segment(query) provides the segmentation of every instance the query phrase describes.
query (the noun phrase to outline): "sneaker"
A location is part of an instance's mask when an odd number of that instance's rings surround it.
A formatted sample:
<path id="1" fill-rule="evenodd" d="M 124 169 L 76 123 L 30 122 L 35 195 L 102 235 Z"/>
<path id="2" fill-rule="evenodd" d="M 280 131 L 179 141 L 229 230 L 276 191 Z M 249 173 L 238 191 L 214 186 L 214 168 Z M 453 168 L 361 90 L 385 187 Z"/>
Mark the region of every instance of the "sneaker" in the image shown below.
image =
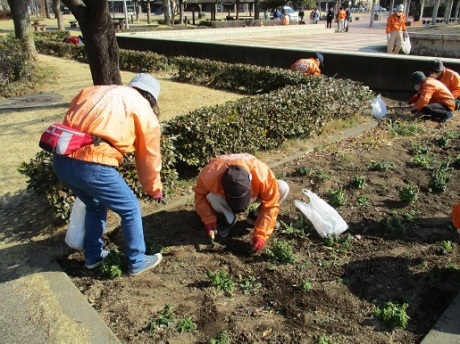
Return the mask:
<path id="1" fill-rule="evenodd" d="M 450 110 L 448 113 L 447 111 L 445 118 L 443 118 L 440 122 L 440 123 L 444 123 L 451 119 L 453 116 L 453 114 Z"/>
<path id="2" fill-rule="evenodd" d="M 87 260 L 85 263 L 85 267 L 90 270 L 94 269 L 98 267 L 102 264 L 103 259 L 107 257 L 110 252 L 109 250 L 102 250 L 100 257 L 96 262 L 91 262 Z"/>
<path id="3" fill-rule="evenodd" d="M 235 226 L 237 218 L 234 214 L 234 218 L 232 222 L 232 223 L 229 224 L 226 220 L 225 218 L 222 220 L 218 221 L 217 226 L 217 234 L 222 238 L 223 238 L 227 237 L 230 233 L 232 228 Z"/>
<path id="4" fill-rule="evenodd" d="M 161 253 L 158 253 L 154 255 L 145 255 L 142 264 L 139 268 L 129 270 L 129 274 L 133 276 L 136 276 L 140 274 L 145 271 L 149 270 L 157 266 L 161 262 L 162 258 L 162 257 Z"/>

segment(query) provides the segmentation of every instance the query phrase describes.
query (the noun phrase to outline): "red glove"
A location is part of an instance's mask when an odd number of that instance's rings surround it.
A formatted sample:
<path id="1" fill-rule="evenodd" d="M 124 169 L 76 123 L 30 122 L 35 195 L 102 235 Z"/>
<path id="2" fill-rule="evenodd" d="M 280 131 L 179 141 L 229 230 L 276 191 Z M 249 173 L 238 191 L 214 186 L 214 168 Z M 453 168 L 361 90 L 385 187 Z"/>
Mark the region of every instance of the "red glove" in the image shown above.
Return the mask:
<path id="1" fill-rule="evenodd" d="M 218 223 L 214 222 L 205 225 L 205 229 L 208 235 L 209 236 L 213 238 L 213 237 L 217 231 L 217 224 Z M 213 234 L 211 233 L 212 231 L 213 233 Z"/>
<path id="2" fill-rule="evenodd" d="M 412 104 L 414 103 L 418 100 L 420 95 L 418 94 L 420 93 L 417 93 L 408 100 L 408 104 Z"/>
<path id="3" fill-rule="evenodd" d="M 252 246 L 251 250 L 252 252 L 256 252 L 260 251 L 265 247 L 266 241 L 260 238 L 256 237 L 254 237 L 252 241 Z"/>

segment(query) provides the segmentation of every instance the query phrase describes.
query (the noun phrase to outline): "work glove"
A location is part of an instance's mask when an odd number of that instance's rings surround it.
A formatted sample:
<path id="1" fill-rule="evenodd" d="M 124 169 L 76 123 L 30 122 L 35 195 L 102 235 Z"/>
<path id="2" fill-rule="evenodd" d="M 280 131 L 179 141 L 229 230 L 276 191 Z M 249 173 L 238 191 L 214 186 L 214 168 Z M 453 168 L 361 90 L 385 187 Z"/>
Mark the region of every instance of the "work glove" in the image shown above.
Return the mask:
<path id="1" fill-rule="evenodd" d="M 158 202 L 158 203 L 163 204 L 167 204 L 168 202 L 166 198 L 162 193 L 163 192 L 160 192 L 156 194 L 151 196 L 151 198 Z"/>
<path id="2" fill-rule="evenodd" d="M 207 235 L 213 239 L 214 239 L 215 236 L 217 232 L 217 223 L 215 222 L 210 223 L 205 225 L 205 229 L 207 233 Z"/>
<path id="3" fill-rule="evenodd" d="M 416 102 L 419 98 L 420 95 L 418 93 L 416 94 L 410 98 L 409 97 L 408 104 L 412 104 Z"/>
<path id="4" fill-rule="evenodd" d="M 255 236 L 252 240 L 252 244 L 251 251 L 253 253 L 260 252 L 265 247 L 266 241 L 260 238 L 256 237 Z"/>
<path id="5" fill-rule="evenodd" d="M 408 32 L 406 31 L 403 32 L 403 37 L 404 39 L 408 38 Z"/>
<path id="6" fill-rule="evenodd" d="M 391 36 L 388 32 L 387 36 L 387 40 L 389 40 Z"/>

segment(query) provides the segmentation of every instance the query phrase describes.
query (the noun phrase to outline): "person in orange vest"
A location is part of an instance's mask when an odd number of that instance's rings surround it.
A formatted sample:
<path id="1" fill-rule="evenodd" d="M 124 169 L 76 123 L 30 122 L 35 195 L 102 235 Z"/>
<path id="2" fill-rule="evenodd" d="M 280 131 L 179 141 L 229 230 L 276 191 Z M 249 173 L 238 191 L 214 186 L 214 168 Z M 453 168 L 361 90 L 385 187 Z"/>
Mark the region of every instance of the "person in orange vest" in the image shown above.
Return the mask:
<path id="1" fill-rule="evenodd" d="M 452 93 L 448 90 L 446 86 L 436 79 L 429 77 L 427 78 L 424 73 L 420 71 L 416 71 L 411 76 L 411 81 L 412 85 L 418 92 L 418 97 L 411 110 L 412 113 L 419 112 L 433 119 L 442 123 L 447 121 L 453 117 L 453 111 L 455 108 L 455 102 Z"/>
<path id="2" fill-rule="evenodd" d="M 460 234 L 460 202 L 453 207 L 451 215 L 453 224 L 457 230 L 458 234 Z"/>
<path id="3" fill-rule="evenodd" d="M 393 13 L 388 17 L 386 26 L 387 42 L 387 53 L 392 54 L 398 54 L 401 49 L 403 35 L 406 39 L 408 36 L 406 29 L 406 16 L 404 13 L 404 6 L 400 4 L 397 8 L 396 12 Z"/>
<path id="4" fill-rule="evenodd" d="M 277 180 L 274 174 L 266 164 L 249 154 L 235 154 L 223 155 L 212 159 L 201 171 L 194 189 L 195 195 L 195 208 L 205 226 L 206 233 L 213 239 L 216 234 L 223 238 L 227 237 L 237 221 L 237 214 L 245 211 L 250 203 L 259 203 L 258 209 L 249 212 L 246 222 L 254 226 L 254 230 L 251 248 L 251 252 L 258 252 L 262 250 L 273 231 L 280 224 L 276 221 L 280 210 L 280 205 L 287 197 L 289 193 L 289 186 L 285 181 Z"/>
<path id="5" fill-rule="evenodd" d="M 307 74 L 308 75 L 320 75 L 321 73 L 320 67 L 324 67 L 324 59 L 323 55 L 319 53 L 315 53 L 314 56 L 308 59 L 300 59 L 296 61 L 295 61 L 293 65 L 291 65 L 290 70 L 293 71 Z"/>
<path id="6" fill-rule="evenodd" d="M 453 96 L 456 102 L 456 110 L 460 109 L 460 75 L 455 71 L 447 68 L 443 66 L 443 62 L 439 59 L 436 59 L 430 62 L 428 75 L 431 77 L 436 79 L 443 83 L 449 89 Z"/>
<path id="7" fill-rule="evenodd" d="M 338 32 L 344 32 L 345 28 L 345 22 L 347 15 L 345 11 L 344 12 L 343 7 L 340 7 L 338 12 L 337 13 L 337 17 L 336 17 L 338 25 L 337 33 Z"/>
<path id="8" fill-rule="evenodd" d="M 57 177 L 86 205 L 84 246 L 85 264 L 86 269 L 94 269 L 101 265 L 103 260 L 109 252 L 103 249 L 104 243 L 101 238 L 104 232 L 108 208 L 121 217 L 121 225 L 130 275 L 138 275 L 158 265 L 162 259 L 162 254 L 146 255 L 141 210 L 138 199 L 117 170 L 125 154 L 135 152 L 136 167 L 139 180 L 145 191 L 152 198 L 160 202 L 164 201 L 160 176 L 161 164 L 160 142 L 161 134 L 158 117 L 159 113 L 157 102 L 160 92 L 160 85 L 157 79 L 145 73 L 140 73 L 133 78 L 128 86 L 116 85 L 101 85 L 84 88 L 74 97 L 66 114 L 63 123 L 83 133 L 100 138 L 98 142 L 78 149 L 68 155 L 53 154 L 53 167 Z"/>
<path id="9" fill-rule="evenodd" d="M 289 16 L 285 11 L 283 8 L 281 17 L 282 25 L 289 25 L 290 21 L 290 17 Z"/>

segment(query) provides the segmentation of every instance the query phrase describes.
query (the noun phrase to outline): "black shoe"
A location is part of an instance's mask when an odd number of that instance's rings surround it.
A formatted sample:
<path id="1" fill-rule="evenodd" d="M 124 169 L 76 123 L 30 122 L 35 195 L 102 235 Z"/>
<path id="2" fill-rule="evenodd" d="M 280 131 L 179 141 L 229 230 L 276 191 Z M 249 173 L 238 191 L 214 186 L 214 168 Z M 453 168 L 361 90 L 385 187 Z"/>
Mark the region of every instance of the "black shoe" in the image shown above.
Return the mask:
<path id="1" fill-rule="evenodd" d="M 236 215 L 234 215 L 234 217 L 233 222 L 229 224 L 226 220 L 225 217 L 223 219 L 219 220 L 218 219 L 217 228 L 217 235 L 223 238 L 227 237 L 230 234 L 231 230 L 235 225 L 237 220 Z"/>
<path id="2" fill-rule="evenodd" d="M 257 220 L 258 215 L 258 211 L 257 210 L 254 210 L 250 211 L 247 217 L 246 222 L 248 224 L 253 226 L 254 225 L 256 220 Z"/>
<path id="3" fill-rule="evenodd" d="M 444 117 L 441 121 L 440 119 L 440 123 L 444 123 L 451 119 L 453 117 L 453 113 L 451 112 L 447 112 L 445 118 Z"/>

